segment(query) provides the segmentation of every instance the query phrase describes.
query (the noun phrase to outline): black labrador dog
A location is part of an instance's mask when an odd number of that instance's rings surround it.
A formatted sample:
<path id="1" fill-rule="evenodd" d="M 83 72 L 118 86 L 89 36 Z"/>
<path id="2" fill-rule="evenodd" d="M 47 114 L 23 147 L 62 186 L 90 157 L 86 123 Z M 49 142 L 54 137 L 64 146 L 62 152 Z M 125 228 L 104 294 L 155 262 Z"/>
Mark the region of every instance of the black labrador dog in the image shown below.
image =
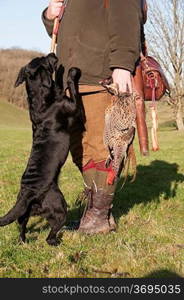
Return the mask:
<path id="1" fill-rule="evenodd" d="M 77 88 L 80 75 L 80 70 L 76 68 L 71 68 L 68 73 L 68 79 L 67 83 L 70 95 L 70 97 L 66 96 L 63 90 L 61 77 L 62 65 L 56 74 L 57 80 L 53 81 L 52 74 L 56 70 L 57 62 L 57 57 L 52 53 L 44 57 L 39 57 L 34 59 L 27 65 L 20 70 L 15 85 L 16 87 L 25 81 L 28 98 L 29 109 L 33 130 L 33 143 L 28 163 L 21 180 L 21 185 L 16 204 L 5 216 L 0 218 L 0 226 L 5 226 L 17 220 L 20 225 L 20 240 L 24 242 L 27 222 L 30 216 L 39 215 L 46 218 L 51 227 L 51 230 L 46 240 L 49 245 L 56 245 L 58 244 L 56 235 L 66 221 L 67 209 L 66 203 L 63 195 L 58 186 L 58 178 L 61 168 L 64 164 L 68 155 L 69 149 L 70 127 L 76 119 L 79 113 L 78 104 L 78 92 Z"/>

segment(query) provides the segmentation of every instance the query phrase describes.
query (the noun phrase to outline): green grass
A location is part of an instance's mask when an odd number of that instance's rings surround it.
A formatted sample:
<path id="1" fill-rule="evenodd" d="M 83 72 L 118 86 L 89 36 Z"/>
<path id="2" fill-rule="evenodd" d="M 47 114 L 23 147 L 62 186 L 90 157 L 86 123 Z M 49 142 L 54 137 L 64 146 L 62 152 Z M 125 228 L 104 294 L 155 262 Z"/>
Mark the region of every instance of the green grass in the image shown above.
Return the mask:
<path id="1" fill-rule="evenodd" d="M 74 231 L 63 231 L 60 235 L 62 240 L 60 245 L 56 247 L 49 247 L 45 241 L 49 230 L 46 221 L 39 217 L 31 218 L 28 224 L 27 243 L 23 245 L 18 244 L 18 228 L 16 222 L 0 229 L 0 277 L 21 277 L 25 278 L 46 277 L 52 278 L 59 277 L 134 277 L 184 277 L 184 167 L 183 155 L 184 143 L 184 135 L 179 133 L 168 123 L 170 119 L 168 107 L 163 104 L 159 109 L 159 131 L 160 151 L 154 153 L 150 151 L 150 157 L 140 157 L 136 137 L 135 146 L 137 157 L 137 180 L 133 183 L 127 183 L 121 191 L 121 181 L 117 189 L 113 210 L 118 226 L 117 232 L 104 235 L 87 236 Z M 1 119 L 0 126 L 0 215 L 5 214 L 14 204 L 19 188 L 20 178 L 27 162 L 31 145 L 31 131 L 27 113 L 9 104 L 0 102 Z M 66 198 L 69 208 L 68 220 L 77 220 L 79 213 L 78 209 L 75 205 L 75 200 L 78 194 L 82 191 L 83 185 L 81 176 L 69 157 L 61 173 L 60 180 L 60 186 Z"/>
<path id="2" fill-rule="evenodd" d="M 30 124 L 29 117 L 29 113 L 25 110 L 19 108 L 14 105 L 0 99 L 0 111 L 1 115 L 0 120 L 0 127 L 2 131 L 5 128 L 9 128 L 13 129 L 17 128 L 21 129 L 30 128 L 31 122 Z"/>

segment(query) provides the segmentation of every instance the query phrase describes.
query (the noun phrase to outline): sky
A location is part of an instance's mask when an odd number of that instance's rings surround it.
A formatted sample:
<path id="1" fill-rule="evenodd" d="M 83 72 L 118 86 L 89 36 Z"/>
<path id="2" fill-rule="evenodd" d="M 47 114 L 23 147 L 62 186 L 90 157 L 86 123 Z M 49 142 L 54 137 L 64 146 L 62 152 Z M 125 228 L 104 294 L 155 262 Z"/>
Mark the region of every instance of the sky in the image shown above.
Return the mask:
<path id="1" fill-rule="evenodd" d="M 40 51 L 46 54 L 50 51 L 50 46 L 51 40 L 47 34 L 42 22 L 41 18 L 41 14 L 44 8 L 48 6 L 49 0 L 0 0 L 0 48 L 7 49 L 5 48 L 18 47 L 24 49 L 35 50 Z"/>

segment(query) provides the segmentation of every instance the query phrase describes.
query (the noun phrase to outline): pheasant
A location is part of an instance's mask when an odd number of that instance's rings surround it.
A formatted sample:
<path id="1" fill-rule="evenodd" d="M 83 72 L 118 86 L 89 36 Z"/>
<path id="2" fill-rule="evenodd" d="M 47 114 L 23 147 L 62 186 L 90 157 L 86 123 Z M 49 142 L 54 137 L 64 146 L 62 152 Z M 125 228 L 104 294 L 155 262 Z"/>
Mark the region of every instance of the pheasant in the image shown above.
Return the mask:
<path id="1" fill-rule="evenodd" d="M 112 94 L 111 104 L 107 108 L 105 112 L 104 144 L 109 151 L 109 156 L 106 161 L 106 166 L 107 168 L 111 165 L 115 178 L 117 178 L 125 167 L 127 161 L 131 159 L 135 158 L 132 145 L 134 139 L 135 133 L 136 120 L 135 99 L 135 95 L 127 93 L 120 94 L 119 90 L 117 85 L 112 83 L 108 84 L 104 81 L 100 83 Z"/>

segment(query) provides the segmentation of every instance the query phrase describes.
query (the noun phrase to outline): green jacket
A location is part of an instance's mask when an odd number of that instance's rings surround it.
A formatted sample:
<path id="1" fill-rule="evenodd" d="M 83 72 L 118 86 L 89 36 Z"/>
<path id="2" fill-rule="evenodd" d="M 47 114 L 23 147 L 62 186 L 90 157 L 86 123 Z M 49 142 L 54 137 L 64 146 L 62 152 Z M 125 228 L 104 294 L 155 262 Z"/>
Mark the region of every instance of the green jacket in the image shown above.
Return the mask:
<path id="1" fill-rule="evenodd" d="M 77 67 L 81 69 L 82 75 L 80 81 L 81 84 L 98 85 L 100 80 L 109 77 L 112 73 L 112 69 L 117 67 L 126 69 L 134 72 L 136 62 L 139 58 L 141 45 L 140 44 L 140 35 L 142 19 L 141 0 L 108 0 L 109 5 L 105 8 L 104 0 L 69 0 L 65 12 L 65 13 L 59 28 L 57 46 L 57 55 L 59 59 L 59 63 L 63 64 L 65 69 L 64 82 L 66 85 L 66 78 L 69 67 Z M 53 22 L 46 19 L 43 11 L 42 19 L 48 33 L 51 37 L 53 26 Z"/>

